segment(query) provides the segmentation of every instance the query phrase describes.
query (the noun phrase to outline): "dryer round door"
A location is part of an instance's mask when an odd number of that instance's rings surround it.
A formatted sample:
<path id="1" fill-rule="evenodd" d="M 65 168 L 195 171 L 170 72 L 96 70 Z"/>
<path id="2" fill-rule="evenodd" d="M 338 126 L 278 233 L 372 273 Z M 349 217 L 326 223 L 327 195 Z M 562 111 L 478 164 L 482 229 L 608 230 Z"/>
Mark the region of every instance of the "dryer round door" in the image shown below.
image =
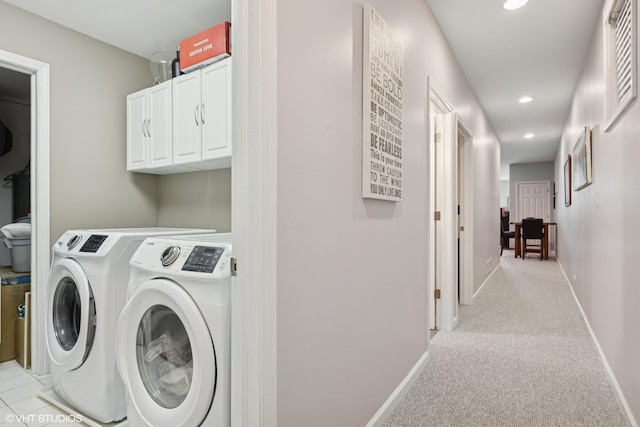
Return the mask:
<path id="1" fill-rule="evenodd" d="M 91 350 L 96 326 L 96 314 L 94 298 L 87 278 L 81 266 L 75 261 L 71 259 L 63 259 L 55 263 L 50 274 L 47 289 L 47 301 L 46 326 L 47 346 L 52 362 L 65 371 L 75 369 L 81 366 Z"/>
<path id="2" fill-rule="evenodd" d="M 139 416 L 150 426 L 190 426 L 199 425 L 208 413 L 214 398 L 217 371 L 214 345 L 208 326 L 197 305 L 189 294 L 174 282 L 164 279 L 154 279 L 146 282 L 138 288 L 122 310 L 118 323 L 117 331 L 118 339 L 116 356 L 119 370 L 127 389 L 128 395 Z"/>

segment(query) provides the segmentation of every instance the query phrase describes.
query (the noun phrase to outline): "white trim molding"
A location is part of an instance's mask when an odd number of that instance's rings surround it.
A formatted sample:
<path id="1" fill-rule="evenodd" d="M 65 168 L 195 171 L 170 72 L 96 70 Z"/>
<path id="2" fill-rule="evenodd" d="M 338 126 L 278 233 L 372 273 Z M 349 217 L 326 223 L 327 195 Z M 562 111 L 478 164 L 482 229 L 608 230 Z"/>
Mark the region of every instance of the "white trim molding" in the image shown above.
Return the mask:
<path id="1" fill-rule="evenodd" d="M 427 350 L 426 351 L 390 396 L 367 424 L 366 427 L 379 427 L 384 423 L 411 388 L 431 358 Z"/>
<path id="2" fill-rule="evenodd" d="M 238 271 L 232 282 L 232 323 L 231 420 L 232 427 L 277 427 L 277 334 L 276 313 L 277 204 L 277 0 L 237 0 L 232 3 L 232 37 L 234 41 L 233 70 L 233 97 L 232 215 L 233 249 Z"/>
<path id="3" fill-rule="evenodd" d="M 490 280 L 500 266 L 499 262 L 489 274 L 485 280 L 474 294 L 473 296 L 474 302 L 477 297 L 480 293 L 484 287 Z"/>
<path id="4" fill-rule="evenodd" d="M 36 375 L 48 374 L 49 362 L 45 338 L 45 323 L 39 320 L 39 316 L 46 311 L 46 285 L 48 280 L 50 265 L 50 104 L 50 68 L 48 64 L 2 50 L 0 50 L 0 67 L 11 69 L 31 76 L 31 186 L 31 220 L 32 224 L 31 247 L 31 292 L 34 305 L 31 311 L 32 339 L 32 372 Z"/>

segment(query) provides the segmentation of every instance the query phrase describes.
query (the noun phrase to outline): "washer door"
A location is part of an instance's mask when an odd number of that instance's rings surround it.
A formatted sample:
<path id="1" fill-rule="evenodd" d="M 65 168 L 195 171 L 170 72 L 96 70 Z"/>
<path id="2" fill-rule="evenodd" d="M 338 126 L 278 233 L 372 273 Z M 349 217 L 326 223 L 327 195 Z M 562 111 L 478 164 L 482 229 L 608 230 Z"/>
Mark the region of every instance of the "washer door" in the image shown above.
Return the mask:
<path id="1" fill-rule="evenodd" d="M 146 282 L 138 288 L 123 309 L 118 322 L 117 333 L 118 337 L 116 357 L 120 373 L 127 388 L 128 395 L 139 416 L 150 426 L 198 426 L 208 413 L 214 398 L 217 371 L 214 346 L 209 329 L 197 305 L 186 291 L 174 282 L 164 279 L 154 279 Z"/>
<path id="2" fill-rule="evenodd" d="M 90 352 L 96 327 L 96 314 L 94 298 L 87 278 L 81 266 L 75 261 L 71 259 L 63 259 L 55 263 L 49 277 L 47 289 L 47 312 L 46 316 L 47 344 L 49 354 L 53 363 L 65 371 L 76 369 L 82 364 Z"/>

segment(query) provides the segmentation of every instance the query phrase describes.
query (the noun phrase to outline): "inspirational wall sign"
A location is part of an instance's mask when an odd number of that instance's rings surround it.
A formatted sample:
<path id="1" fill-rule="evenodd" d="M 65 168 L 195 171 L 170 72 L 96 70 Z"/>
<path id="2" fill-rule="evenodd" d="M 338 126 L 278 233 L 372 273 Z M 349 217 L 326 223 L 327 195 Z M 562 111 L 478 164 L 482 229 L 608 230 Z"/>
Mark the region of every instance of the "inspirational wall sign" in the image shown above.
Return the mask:
<path id="1" fill-rule="evenodd" d="M 402 201 L 403 110 L 403 47 L 401 41 L 394 36 L 390 28 L 382 18 L 369 4 L 364 7 L 363 60 L 363 140 L 362 197 L 392 201 Z"/>

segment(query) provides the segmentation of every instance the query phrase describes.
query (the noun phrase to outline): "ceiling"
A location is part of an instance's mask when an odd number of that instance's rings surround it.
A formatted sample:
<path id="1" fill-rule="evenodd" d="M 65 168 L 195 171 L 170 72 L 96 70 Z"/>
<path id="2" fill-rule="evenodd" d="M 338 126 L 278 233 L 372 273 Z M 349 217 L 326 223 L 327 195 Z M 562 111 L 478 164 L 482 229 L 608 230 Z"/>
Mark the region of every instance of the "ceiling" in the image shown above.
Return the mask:
<path id="1" fill-rule="evenodd" d="M 436 17 L 501 142 L 501 179 L 508 179 L 509 164 L 554 160 L 587 49 L 603 0 L 530 0 L 523 8 L 511 11 L 502 8 L 503 0 L 426 0 Z M 184 1 L 174 0 L 66 0 L 63 8 L 58 2 L 41 0 L 3 0 L 10 4 L 145 58 L 150 58 L 154 51 L 174 51 L 179 41 L 219 22 L 231 19 L 231 1 L 195 0 Z M 518 99 L 525 95 L 533 96 L 534 102 L 519 105 Z M 531 140 L 523 138 L 526 133 L 536 134 Z"/>
<path id="2" fill-rule="evenodd" d="M 508 179 L 510 163 L 527 163 L 554 160 L 586 54 L 602 5 L 602 0 L 531 0 L 522 8 L 508 11 L 502 7 L 504 0 L 426 0 L 436 17 L 472 87 L 484 109 L 501 143 L 501 179 Z M 517 100 L 526 95 L 533 97 L 534 101 L 521 105 Z M 534 138 L 524 139 L 526 133 L 534 133 Z"/>

